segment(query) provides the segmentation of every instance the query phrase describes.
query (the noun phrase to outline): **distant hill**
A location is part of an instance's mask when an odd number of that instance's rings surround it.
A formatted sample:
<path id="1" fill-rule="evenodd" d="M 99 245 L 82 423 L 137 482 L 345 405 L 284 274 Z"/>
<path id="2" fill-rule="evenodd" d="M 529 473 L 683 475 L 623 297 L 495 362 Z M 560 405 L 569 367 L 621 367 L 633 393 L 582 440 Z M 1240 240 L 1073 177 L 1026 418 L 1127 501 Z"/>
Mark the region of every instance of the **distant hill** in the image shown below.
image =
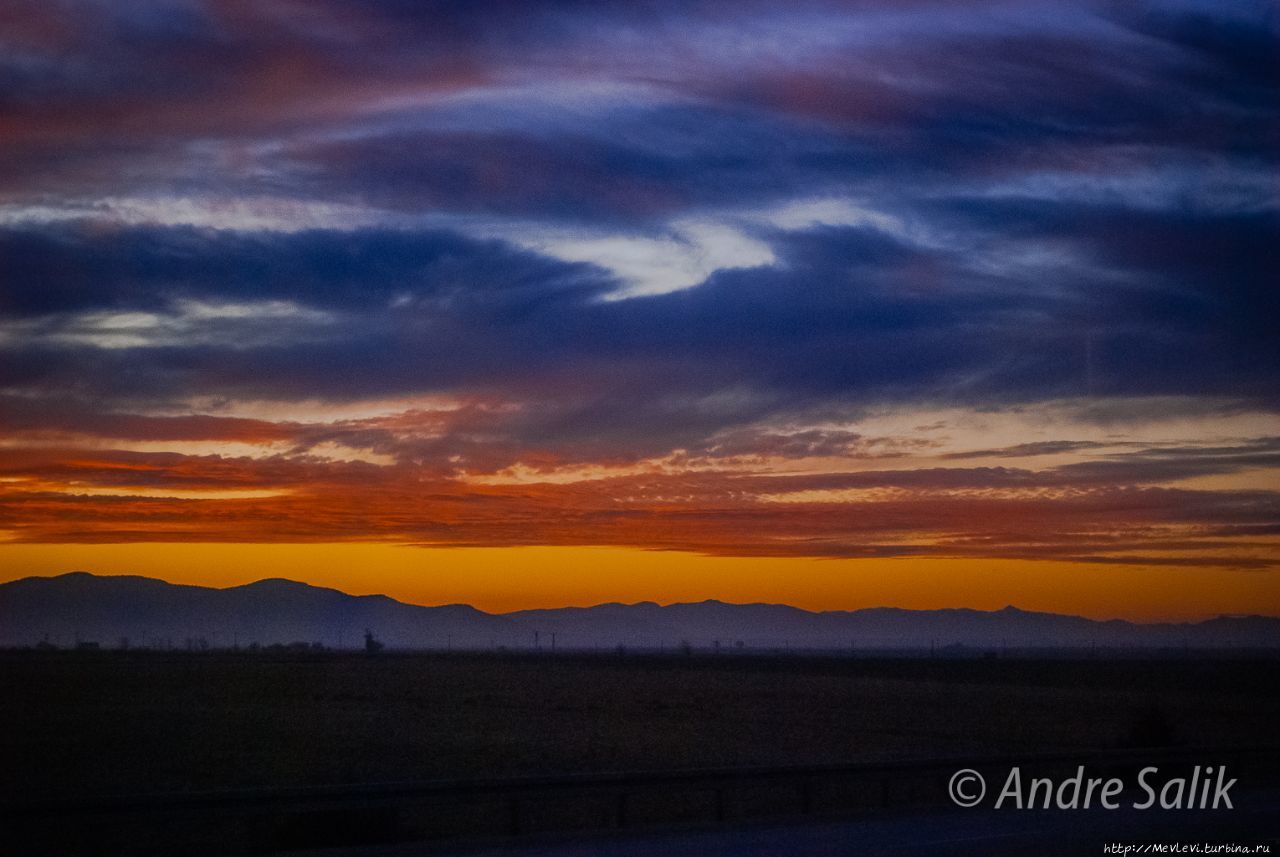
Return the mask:
<path id="1" fill-rule="evenodd" d="M 115 648 L 124 637 L 134 646 L 206 644 L 212 647 L 306 643 L 359 648 L 367 628 L 390 648 L 533 648 L 536 635 L 541 647 L 549 648 L 554 633 L 558 648 L 674 648 L 769 649 L 962 649 L 1110 647 L 1119 648 L 1280 648 L 1280 617 L 1220 617 L 1197 623 L 1145 624 L 1024 611 L 1010 606 L 998 611 L 955 609 L 924 611 L 889 608 L 816 612 L 776 604 L 731 604 L 714 601 L 663 606 L 650 602 L 490 614 L 466 605 L 426 607 L 406 604 L 382 595 L 356 596 L 280 578 L 224 589 L 178 585 L 140 576 L 101 576 L 76 572 L 53 577 L 32 577 L 0 585 L 0 646 L 30 646 L 45 641 L 66 648 L 80 641 Z"/>
<path id="2" fill-rule="evenodd" d="M 1009 606 L 993 612 L 968 609 L 914 610 L 891 608 L 814 612 L 776 604 L 733 604 L 711 601 L 660 606 L 652 603 L 525 611 L 505 615 L 530 626 L 557 632 L 558 639 L 573 646 L 579 641 L 616 639 L 635 645 L 671 644 L 672 640 L 687 640 L 701 648 L 719 641 L 721 649 L 741 645 L 753 648 L 897 649 L 963 647 L 975 648 L 1112 647 L 1280 647 L 1280 617 L 1221 617 L 1198 623 L 1140 624 L 1117 620 L 1102 622 L 1075 616 L 1025 611 Z"/>
<path id="3" fill-rule="evenodd" d="M 362 646 L 364 631 L 369 628 L 387 646 L 405 648 L 446 647 L 452 636 L 458 646 L 484 647 L 517 639 L 522 629 L 512 620 L 482 612 L 465 605 L 423 607 L 405 604 L 383 595 L 357 596 L 283 579 L 269 579 L 225 589 L 170 584 L 159 580 L 136 576 L 100 576 L 79 572 L 53 577 L 32 577 L 0 585 L 0 646 L 25 645 L 47 640 L 65 647 L 79 639 L 114 648 L 121 638 L 128 638 L 133 646 L 170 645 L 184 647 L 188 639 L 206 641 L 211 647 L 300 642 L 356 648 Z"/>

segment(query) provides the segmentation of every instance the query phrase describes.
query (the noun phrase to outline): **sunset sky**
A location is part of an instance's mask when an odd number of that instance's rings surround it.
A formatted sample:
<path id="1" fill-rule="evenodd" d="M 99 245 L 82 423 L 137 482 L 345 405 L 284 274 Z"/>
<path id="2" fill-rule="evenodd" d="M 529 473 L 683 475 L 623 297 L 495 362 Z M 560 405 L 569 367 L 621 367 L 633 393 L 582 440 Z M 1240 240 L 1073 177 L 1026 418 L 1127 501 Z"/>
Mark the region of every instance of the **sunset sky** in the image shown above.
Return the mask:
<path id="1" fill-rule="evenodd" d="M 811 608 L 1005 606 L 1144 620 L 1280 610 L 1280 14 L 1271 0 L 773 2 L 433 2 L 11 0 L 0 6 L 0 580 L 79 569 L 223 586 L 275 575 L 422 603 L 465 601 L 492 610 L 623 600 L 773 600 Z"/>

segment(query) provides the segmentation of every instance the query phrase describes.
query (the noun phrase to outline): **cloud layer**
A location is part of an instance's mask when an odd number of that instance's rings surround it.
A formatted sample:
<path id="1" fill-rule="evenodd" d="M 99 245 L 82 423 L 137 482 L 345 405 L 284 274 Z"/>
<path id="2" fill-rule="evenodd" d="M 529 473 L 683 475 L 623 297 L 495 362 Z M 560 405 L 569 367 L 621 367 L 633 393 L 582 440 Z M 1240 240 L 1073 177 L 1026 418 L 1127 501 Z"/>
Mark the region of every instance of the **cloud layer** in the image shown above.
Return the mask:
<path id="1" fill-rule="evenodd" d="M 377 539 L 417 544 L 614 544 L 750 555 L 1019 557 L 1264 569 L 1277 563 L 1280 375 L 1273 320 L 1279 316 L 1280 24 L 1270 3 L 936 2 L 771 4 L 182 2 L 126 5 L 86 1 L 12 3 L 0 16 L 0 527 L 17 541 Z"/>

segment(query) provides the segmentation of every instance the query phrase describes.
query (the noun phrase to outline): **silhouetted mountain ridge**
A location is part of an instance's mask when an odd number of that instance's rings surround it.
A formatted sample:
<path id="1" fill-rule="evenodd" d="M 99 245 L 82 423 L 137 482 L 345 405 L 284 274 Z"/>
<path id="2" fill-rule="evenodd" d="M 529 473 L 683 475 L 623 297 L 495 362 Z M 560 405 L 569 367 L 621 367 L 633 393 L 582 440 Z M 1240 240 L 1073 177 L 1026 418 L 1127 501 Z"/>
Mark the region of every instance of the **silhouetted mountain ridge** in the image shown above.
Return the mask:
<path id="1" fill-rule="evenodd" d="M 958 608 L 916 610 L 888 607 L 816 612 L 782 604 L 734 604 L 716 600 L 662 605 L 649 601 L 490 614 L 465 604 L 417 607 L 383 595 L 354 595 L 277 577 L 223 589 L 174 584 L 142 576 L 104 576 L 74 572 L 54 577 L 31 577 L 0 585 L 0 646 L 28 646 L 45 640 L 64 647 L 84 640 L 115 647 L 123 637 L 135 646 L 240 645 L 302 642 L 349 648 L 361 647 L 366 628 L 392 648 L 474 648 L 551 646 L 552 634 L 562 649 L 624 646 L 633 648 L 868 649 L 1039 647 L 1206 648 L 1245 647 L 1280 648 L 1280 617 L 1222 616 L 1195 623 L 1137 623 L 1022 610 L 1011 605 L 992 611 Z"/>

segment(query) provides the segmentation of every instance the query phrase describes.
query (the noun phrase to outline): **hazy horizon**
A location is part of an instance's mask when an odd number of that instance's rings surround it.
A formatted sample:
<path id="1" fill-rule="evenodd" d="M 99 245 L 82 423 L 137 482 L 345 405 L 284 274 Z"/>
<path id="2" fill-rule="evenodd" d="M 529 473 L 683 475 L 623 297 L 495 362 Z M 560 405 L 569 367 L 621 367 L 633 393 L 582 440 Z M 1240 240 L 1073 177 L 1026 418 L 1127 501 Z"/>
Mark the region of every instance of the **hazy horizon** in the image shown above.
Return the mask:
<path id="1" fill-rule="evenodd" d="M 243 581 L 215 585 L 177 581 L 165 577 L 130 573 L 99 573 L 84 569 L 71 569 L 59 573 L 26 575 L 0 580 L 0 585 L 28 580 L 46 580 L 83 575 L 98 579 L 131 578 L 168 584 L 214 590 L 240 589 L 276 582 L 296 584 L 319 590 L 330 591 L 353 597 L 387 597 L 403 605 L 427 608 L 465 606 L 489 615 L 504 616 L 530 612 L 587 609 L 598 607 L 618 606 L 631 607 L 648 605 L 662 607 L 718 604 L 734 607 L 786 607 L 809 613 L 852 613 L 882 610 L 922 613 L 958 611 L 992 614 L 1010 611 L 1085 619 L 1096 622 L 1120 620 L 1138 625 L 1173 624 L 1193 624 L 1218 618 L 1280 618 L 1280 612 L 1269 613 L 1261 610 L 1151 619 L 1132 619 L 1119 616 L 1094 616 L 1028 608 L 1014 603 L 993 607 L 973 607 L 961 604 L 932 607 L 906 607 L 890 604 L 869 604 L 850 607 L 807 607 L 780 601 L 736 601 L 710 597 L 693 600 L 657 600 L 653 599 L 592 601 L 576 603 L 552 603 L 509 609 L 489 609 L 466 600 L 428 602 L 408 601 L 382 591 L 354 591 L 337 586 L 317 584 L 299 578 L 275 575 L 257 576 L 249 573 Z"/>
<path id="2" fill-rule="evenodd" d="M 1011 605 L 990 612 L 961 608 L 922 611 L 876 606 L 857 610 L 812 612 L 782 604 L 726 602 L 712 599 L 661 605 L 654 602 L 597 604 L 490 613 L 465 604 L 413 605 L 378 594 L 356 595 L 277 577 L 226 588 L 171 585 L 154 578 L 74 572 L 54 577 L 29 578 L 0 585 L 0 647 L 11 649 L 83 648 L 208 651 L 269 647 L 314 650 L 363 650 L 373 639 L 394 650 L 409 651 L 659 653 L 728 652 L 777 655 L 802 652 L 853 655 L 860 651 L 928 653 L 943 657 L 1024 652 L 1051 656 L 1072 652 L 1181 656 L 1193 651 L 1218 655 L 1280 653 L 1280 617 L 1239 616 L 1184 623 L 1133 623 L 1021 610 Z"/>

